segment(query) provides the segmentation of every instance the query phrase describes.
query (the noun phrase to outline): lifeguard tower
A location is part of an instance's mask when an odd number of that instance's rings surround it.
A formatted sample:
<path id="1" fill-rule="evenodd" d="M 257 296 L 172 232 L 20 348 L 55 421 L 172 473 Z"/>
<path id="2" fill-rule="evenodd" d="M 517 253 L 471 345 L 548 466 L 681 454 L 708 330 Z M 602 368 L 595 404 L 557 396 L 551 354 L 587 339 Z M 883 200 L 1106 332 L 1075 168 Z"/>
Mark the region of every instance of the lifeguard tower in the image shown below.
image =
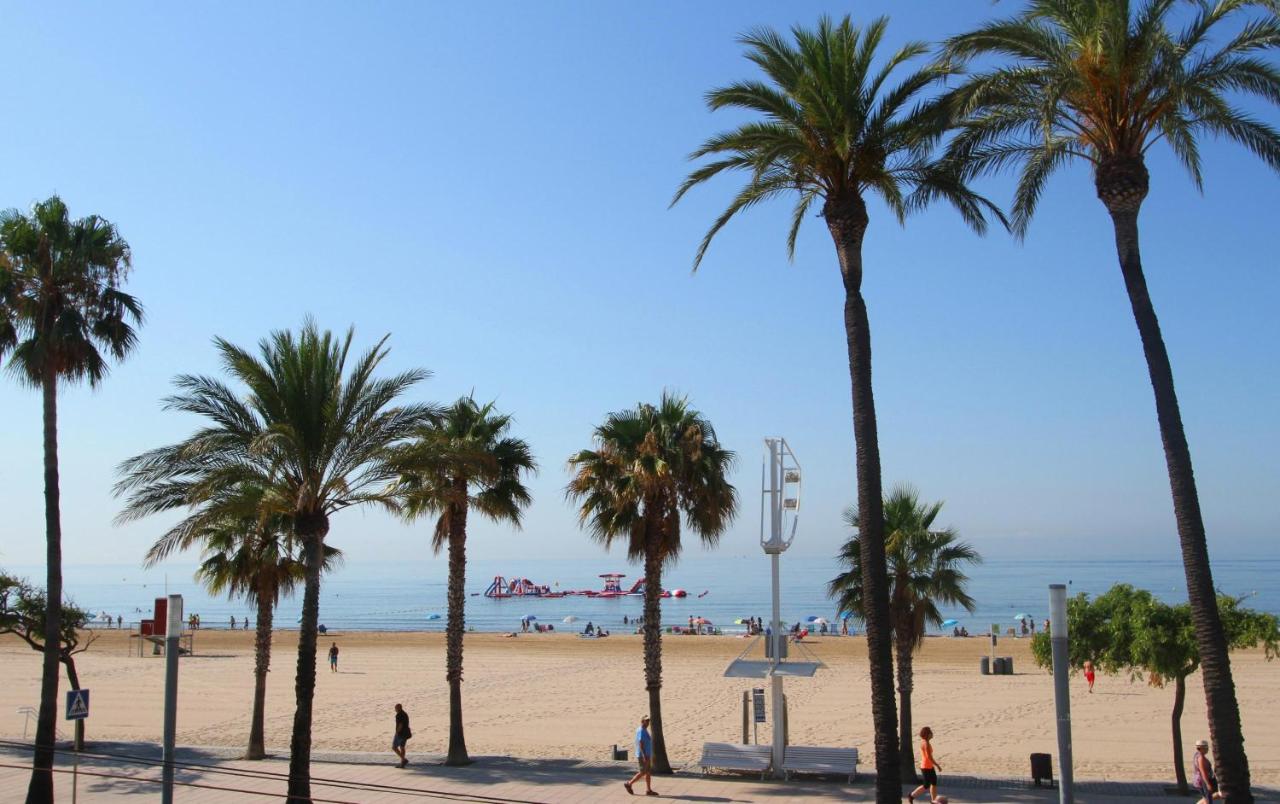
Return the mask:
<path id="1" fill-rule="evenodd" d="M 159 597 L 154 599 L 153 618 L 140 620 L 138 633 L 129 635 L 131 640 L 137 640 L 137 653 L 139 657 L 146 655 L 143 646 L 149 643 L 152 647 L 151 656 L 163 656 L 166 649 L 168 622 L 168 597 Z M 179 636 L 179 655 L 192 655 L 194 650 L 193 632 L 184 630 Z"/>

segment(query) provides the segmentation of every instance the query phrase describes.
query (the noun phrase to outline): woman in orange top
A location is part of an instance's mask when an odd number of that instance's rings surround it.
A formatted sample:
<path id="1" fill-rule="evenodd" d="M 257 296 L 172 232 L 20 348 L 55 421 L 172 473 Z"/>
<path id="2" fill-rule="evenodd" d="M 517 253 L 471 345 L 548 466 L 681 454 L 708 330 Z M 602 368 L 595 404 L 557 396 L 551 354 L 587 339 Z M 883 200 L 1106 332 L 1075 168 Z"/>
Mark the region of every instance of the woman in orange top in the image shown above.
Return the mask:
<path id="1" fill-rule="evenodd" d="M 921 740 L 921 768 L 922 784 L 909 794 L 908 801 L 913 804 L 915 796 L 919 795 L 927 789 L 930 797 L 930 802 L 934 802 L 937 798 L 937 771 L 941 769 L 941 765 L 934 757 L 931 742 L 933 735 L 932 729 L 926 726 L 921 729 L 919 733 Z"/>

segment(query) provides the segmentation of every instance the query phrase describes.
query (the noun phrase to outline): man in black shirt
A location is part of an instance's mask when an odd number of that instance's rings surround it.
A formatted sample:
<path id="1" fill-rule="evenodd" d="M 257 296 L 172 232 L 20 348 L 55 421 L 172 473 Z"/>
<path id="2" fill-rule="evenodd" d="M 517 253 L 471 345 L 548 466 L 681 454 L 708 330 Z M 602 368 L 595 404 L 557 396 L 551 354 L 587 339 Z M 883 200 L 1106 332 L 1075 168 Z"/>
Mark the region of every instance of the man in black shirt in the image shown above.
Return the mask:
<path id="1" fill-rule="evenodd" d="M 400 759 L 399 767 L 404 768 L 408 763 L 405 752 L 407 740 L 412 737 L 408 715 L 398 702 L 395 706 L 395 731 L 392 743 L 393 750 Z"/>

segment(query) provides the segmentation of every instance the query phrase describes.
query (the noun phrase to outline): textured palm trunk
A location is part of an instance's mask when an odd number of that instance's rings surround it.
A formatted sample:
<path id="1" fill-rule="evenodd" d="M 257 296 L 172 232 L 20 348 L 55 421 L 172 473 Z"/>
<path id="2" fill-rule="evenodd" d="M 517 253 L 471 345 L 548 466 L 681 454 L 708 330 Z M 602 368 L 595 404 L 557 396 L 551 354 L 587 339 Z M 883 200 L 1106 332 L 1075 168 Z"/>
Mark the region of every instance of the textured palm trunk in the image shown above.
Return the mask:
<path id="1" fill-rule="evenodd" d="M 1189 792 L 1183 756 L 1183 745 L 1181 727 L 1181 722 L 1185 701 L 1185 676 L 1177 676 L 1175 682 L 1175 695 L 1171 719 L 1174 766 L 1179 795 L 1187 796 Z"/>
<path id="2" fill-rule="evenodd" d="M 1116 159 L 1099 166 L 1096 176 L 1097 193 L 1111 213 L 1119 262 L 1146 359 L 1167 466 L 1193 622 L 1201 664 L 1211 736 L 1221 790 L 1233 804 L 1251 804 L 1250 776 L 1225 635 L 1219 614 L 1191 458 L 1180 413 L 1171 366 L 1141 264 L 1137 217 L 1148 188 L 1148 172 L 1140 159 Z"/>
<path id="3" fill-rule="evenodd" d="M 828 200 L 822 211 L 836 246 L 845 292 L 844 314 L 852 389 L 853 425 L 856 447 L 857 496 L 864 595 L 864 621 L 867 635 L 872 701 L 876 771 L 876 800 L 882 804 L 901 800 L 901 766 L 897 730 L 892 656 L 893 642 L 889 611 L 889 588 L 884 539 L 881 471 L 872 382 L 871 347 L 868 313 L 861 292 L 862 271 L 861 244 L 869 221 L 863 200 L 857 196 Z"/>
<path id="4" fill-rule="evenodd" d="M 646 688 L 649 700 L 650 729 L 653 746 L 653 757 L 652 772 L 656 774 L 671 774 L 672 770 L 667 756 L 661 706 L 662 666 L 661 623 L 661 583 L 662 565 L 656 537 L 650 536 L 646 548 L 645 562 L 644 611 L 644 664 Z"/>
<path id="5" fill-rule="evenodd" d="M 290 748 L 289 778 L 287 800 L 294 804 L 311 801 L 310 778 L 313 703 L 316 680 L 316 657 L 319 599 L 324 539 L 328 531 L 328 519 L 321 513 L 297 517 L 295 531 L 302 541 L 305 573 L 303 604 L 299 636 L 295 688 L 296 706 Z"/>
<path id="6" fill-rule="evenodd" d="M 904 629 L 898 628 L 896 632 L 896 667 L 899 698 L 899 748 L 901 760 L 902 783 L 917 784 L 914 758 L 911 699 L 913 690 L 913 655 L 914 641 L 912 635 Z"/>
<path id="7" fill-rule="evenodd" d="M 26 800 L 28 804 L 52 804 L 54 797 L 52 773 L 56 723 L 61 636 L 61 607 L 62 595 L 60 501 L 57 441 L 57 384 L 56 363 L 47 357 L 42 383 L 44 469 L 47 564 L 46 591 L 47 595 L 40 697 L 32 771 Z"/>
<path id="8" fill-rule="evenodd" d="M 471 764 L 465 742 L 461 687 L 463 672 L 463 644 L 465 628 L 465 579 L 466 557 L 465 548 L 467 508 L 465 504 L 454 507 L 450 517 L 448 551 L 449 571 L 447 595 L 448 605 L 446 635 L 446 676 L 449 688 L 449 735 L 446 765 L 456 766 Z M 461 481 L 460 493 L 464 500 L 466 495 L 466 481 Z"/>
<path id="9" fill-rule="evenodd" d="M 274 596 L 268 585 L 263 583 L 257 592 L 257 625 L 255 635 L 255 666 L 254 670 L 255 684 L 249 740 L 245 758 L 253 760 L 265 758 L 265 704 L 267 680 L 271 656 Z"/>

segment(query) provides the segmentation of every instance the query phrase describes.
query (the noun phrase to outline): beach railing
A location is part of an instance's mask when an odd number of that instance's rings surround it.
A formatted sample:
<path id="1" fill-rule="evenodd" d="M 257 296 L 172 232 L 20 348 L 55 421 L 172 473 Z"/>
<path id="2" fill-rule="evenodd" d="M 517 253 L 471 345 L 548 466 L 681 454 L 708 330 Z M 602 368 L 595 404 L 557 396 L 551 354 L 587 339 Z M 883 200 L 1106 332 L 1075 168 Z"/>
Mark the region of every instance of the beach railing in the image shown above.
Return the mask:
<path id="1" fill-rule="evenodd" d="M 29 726 L 32 720 L 38 720 L 38 709 L 31 706 L 23 706 L 17 708 L 17 713 L 23 716 L 23 740 L 27 740 L 27 734 Z M 61 731 L 55 726 L 55 739 L 61 739 L 63 735 Z"/>

